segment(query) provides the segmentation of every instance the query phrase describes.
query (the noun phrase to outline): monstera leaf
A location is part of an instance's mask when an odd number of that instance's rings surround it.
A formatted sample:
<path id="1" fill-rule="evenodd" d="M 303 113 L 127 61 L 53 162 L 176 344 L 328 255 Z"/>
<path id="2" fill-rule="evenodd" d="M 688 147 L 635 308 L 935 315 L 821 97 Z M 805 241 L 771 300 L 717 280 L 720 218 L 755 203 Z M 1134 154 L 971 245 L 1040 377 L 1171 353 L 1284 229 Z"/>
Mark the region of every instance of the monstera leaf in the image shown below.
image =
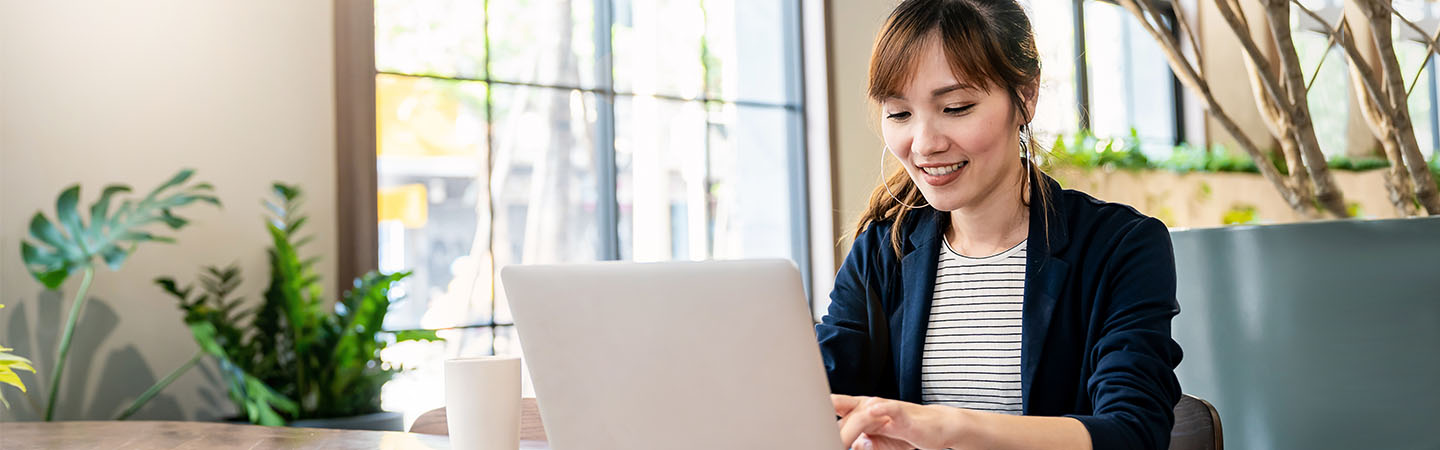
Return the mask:
<path id="1" fill-rule="evenodd" d="M 87 221 L 79 210 L 80 186 L 74 185 L 62 192 L 56 203 L 56 221 L 52 221 L 37 211 L 28 225 L 31 239 L 21 242 L 22 259 L 29 272 L 48 289 L 56 289 L 76 270 L 92 266 L 97 258 L 116 271 L 139 243 L 150 241 L 171 243 L 173 239 L 152 234 L 144 229 L 158 223 L 177 231 L 189 222 L 174 213 L 175 209 L 198 201 L 220 206 L 220 201 L 213 193 L 213 186 L 207 183 L 183 185 L 195 172 L 186 168 L 142 198 L 124 200 L 112 211 L 112 201 L 116 195 L 132 192 L 128 185 L 115 184 L 105 187 L 99 199 L 89 207 L 90 216 Z"/>
<path id="2" fill-rule="evenodd" d="M 71 274 L 78 271 L 83 273 L 82 281 L 76 291 L 60 339 L 43 417 L 45 421 L 53 420 L 56 402 L 73 334 L 90 289 L 98 258 L 113 271 L 118 269 L 140 243 L 149 241 L 174 242 L 171 238 L 155 235 L 145 229 L 159 222 L 174 231 L 184 227 L 189 221 L 173 213 L 175 209 L 197 202 L 203 202 L 221 206 L 209 183 L 185 184 L 195 172 L 186 168 L 142 198 L 124 200 L 112 211 L 112 201 L 116 195 L 132 192 L 130 186 L 113 184 L 104 188 L 98 200 L 90 206 L 88 221 L 79 209 L 80 187 L 74 184 L 62 192 L 56 202 L 56 220 L 52 221 L 41 212 L 34 214 L 29 225 L 30 238 L 21 242 L 22 261 L 32 276 L 50 290 L 57 290 Z"/>

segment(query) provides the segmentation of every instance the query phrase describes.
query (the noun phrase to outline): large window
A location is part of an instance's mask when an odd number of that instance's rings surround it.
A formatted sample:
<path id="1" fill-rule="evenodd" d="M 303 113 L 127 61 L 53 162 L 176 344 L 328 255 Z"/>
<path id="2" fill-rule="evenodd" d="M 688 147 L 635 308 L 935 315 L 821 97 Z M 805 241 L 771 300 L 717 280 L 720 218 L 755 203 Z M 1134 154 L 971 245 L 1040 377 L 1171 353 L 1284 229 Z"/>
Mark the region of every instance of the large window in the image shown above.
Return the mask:
<path id="1" fill-rule="evenodd" d="M 1162 159 L 1168 156 L 1176 144 L 1185 139 L 1181 116 L 1183 96 L 1159 46 L 1126 9 L 1108 0 L 1063 0 L 1051 2 L 1031 0 L 1025 2 L 1036 34 L 1037 46 L 1042 58 L 1041 92 L 1034 127 L 1043 144 L 1049 145 L 1055 137 L 1085 131 L 1104 139 L 1129 138 L 1133 131 L 1140 140 L 1142 150 L 1149 156 Z"/>
<path id="2" fill-rule="evenodd" d="M 1130 12 L 1115 4 L 1096 0 L 1084 2 L 1085 62 L 1087 66 L 1089 129 L 1099 138 L 1121 138 L 1131 136 L 1132 132 L 1140 139 L 1141 149 L 1150 157 L 1160 159 L 1167 157 L 1179 139 L 1176 102 L 1179 98 L 1172 73 L 1159 45 L 1142 27 Z"/>
<path id="3" fill-rule="evenodd" d="M 509 264 L 623 260 L 646 261 L 775 257 L 792 259 L 807 269 L 798 0 L 377 0 L 374 10 L 378 141 L 379 263 L 381 271 L 414 271 L 385 325 L 392 329 L 438 329 L 446 343 L 403 343 L 387 348 L 386 361 L 417 369 L 386 386 L 385 407 L 412 414 L 443 404 L 440 361 L 448 357 L 520 352 L 497 269 Z"/>
<path id="4" fill-rule="evenodd" d="M 1035 34 L 1037 49 L 1041 55 L 1042 77 L 1039 98 L 1032 127 L 1043 144 L 1048 146 L 1057 136 L 1076 132 L 1080 128 L 1079 111 L 1077 104 L 1077 73 L 1076 32 L 1073 19 L 1074 7 L 1070 0 L 1030 0 L 1025 2 L 1026 9 L 1030 16 Z"/>

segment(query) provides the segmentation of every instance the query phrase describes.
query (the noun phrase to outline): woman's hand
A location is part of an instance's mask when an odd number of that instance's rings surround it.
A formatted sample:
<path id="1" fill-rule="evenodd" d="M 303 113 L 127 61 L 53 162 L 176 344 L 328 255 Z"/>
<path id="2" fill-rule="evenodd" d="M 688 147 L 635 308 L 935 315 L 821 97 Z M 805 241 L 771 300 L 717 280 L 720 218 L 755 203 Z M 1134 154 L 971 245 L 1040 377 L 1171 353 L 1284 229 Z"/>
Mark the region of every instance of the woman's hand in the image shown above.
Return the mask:
<path id="1" fill-rule="evenodd" d="M 842 417 L 839 422 L 842 442 L 847 448 L 873 450 L 945 449 L 959 441 L 967 420 L 962 409 L 933 405 L 929 406 L 873 397 L 854 397 L 842 395 L 832 395 L 832 402 L 837 414 Z"/>

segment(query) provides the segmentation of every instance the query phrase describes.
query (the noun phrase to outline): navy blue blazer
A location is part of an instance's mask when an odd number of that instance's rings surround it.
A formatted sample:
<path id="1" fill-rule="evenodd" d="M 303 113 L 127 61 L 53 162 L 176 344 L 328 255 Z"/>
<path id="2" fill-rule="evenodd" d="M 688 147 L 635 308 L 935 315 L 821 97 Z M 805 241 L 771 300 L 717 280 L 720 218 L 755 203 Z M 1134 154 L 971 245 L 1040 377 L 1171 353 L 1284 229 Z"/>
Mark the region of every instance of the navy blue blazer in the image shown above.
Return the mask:
<path id="1" fill-rule="evenodd" d="M 1181 391 L 1174 371 L 1183 353 L 1171 336 L 1171 319 L 1179 312 L 1172 245 L 1165 224 L 1124 205 L 1099 201 L 1081 192 L 1061 189 L 1051 178 L 1043 177 L 1050 194 L 1050 207 L 1042 211 L 1038 201 L 1032 201 L 1022 319 L 1021 372 L 1023 414 L 1074 417 L 1085 425 L 1096 449 L 1166 449 Z M 877 396 L 921 404 L 921 356 L 947 215 L 928 207 L 911 211 L 904 221 L 903 257 L 897 259 L 890 243 L 891 221 L 872 224 L 858 236 L 837 275 L 828 313 L 815 328 L 832 391 L 839 394 Z"/>

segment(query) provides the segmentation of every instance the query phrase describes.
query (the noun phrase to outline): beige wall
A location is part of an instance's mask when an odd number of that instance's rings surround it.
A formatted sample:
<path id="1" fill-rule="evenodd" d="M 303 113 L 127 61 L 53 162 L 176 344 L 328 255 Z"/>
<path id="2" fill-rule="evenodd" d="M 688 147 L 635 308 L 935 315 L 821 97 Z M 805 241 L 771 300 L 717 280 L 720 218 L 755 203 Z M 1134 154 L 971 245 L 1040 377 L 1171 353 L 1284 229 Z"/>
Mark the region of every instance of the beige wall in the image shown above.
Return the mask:
<path id="1" fill-rule="evenodd" d="M 182 211 L 194 223 L 177 235 L 179 245 L 144 245 L 119 273 L 100 270 L 73 346 L 62 389 L 59 419 L 109 418 L 147 387 L 186 360 L 196 350 L 174 303 L 149 281 L 162 274 L 190 280 L 201 265 L 240 262 L 247 276 L 241 291 L 248 300 L 257 300 L 268 278 L 261 202 L 272 179 L 298 183 L 309 193 L 310 232 L 319 235 L 308 250 L 323 257 L 321 275 L 333 281 L 336 246 L 333 43 L 331 2 L 306 0 L 207 1 L 169 0 L 39 2 L 23 0 L 0 0 L 0 199 L 0 298 L 10 305 L 0 313 L 0 341 L 36 359 L 43 373 L 26 379 L 36 404 L 42 400 L 56 343 L 55 337 L 70 299 L 44 293 L 18 262 L 18 246 L 30 215 L 41 208 L 52 214 L 54 197 L 70 183 L 83 185 L 83 205 L 88 205 L 105 183 L 120 182 L 147 191 L 183 166 L 198 169 L 197 178 L 215 184 L 225 209 L 197 206 Z M 212 366 L 181 378 L 136 417 L 202 419 L 233 413 Z M 15 408 L 0 411 L 0 419 L 35 417 L 36 411 L 13 391 L 4 392 Z M 64 285 L 65 294 L 73 294 L 79 277 Z"/>
<path id="2" fill-rule="evenodd" d="M 1279 146 L 1270 135 L 1256 106 L 1254 94 L 1250 85 L 1242 47 L 1233 31 L 1221 16 L 1213 2 L 1200 1 L 1197 6 L 1200 13 L 1196 15 L 1199 22 L 1198 37 L 1202 50 L 1203 72 L 1209 80 L 1212 93 L 1226 113 L 1234 120 L 1250 139 L 1263 149 L 1275 149 Z M 1217 121 L 1206 115 L 1206 138 L 1209 144 L 1219 144 L 1239 152 L 1237 142 Z M 1203 102 L 1186 89 L 1186 93 L 1194 104 L 1203 106 Z M 1247 6 L 1256 6 L 1254 1 L 1244 1 Z M 1232 74 L 1223 78 L 1217 74 Z"/>
<path id="3" fill-rule="evenodd" d="M 837 238 L 841 238 L 842 244 L 837 247 L 836 269 L 848 251 L 854 224 L 879 178 L 879 157 L 883 147 L 865 92 L 869 56 L 874 38 L 885 18 L 898 2 L 893 0 L 832 0 L 829 5 L 830 75 L 831 146 L 833 150 L 832 169 L 834 188 L 834 222 Z"/>
<path id="4" fill-rule="evenodd" d="M 9 235 L 8 220 L 3 220 L 6 203 L 5 186 L 3 182 L 6 166 L 5 159 L 5 126 L 3 126 L 3 115 L 0 115 L 0 252 L 9 248 L 5 243 L 5 238 Z M 0 31 L 0 105 L 7 104 L 4 91 L 6 67 L 5 48 L 6 34 Z M 0 306 L 7 303 L 6 286 L 3 275 L 9 265 L 7 257 L 0 253 Z M 5 312 L 0 309 L 0 319 L 6 317 Z M 4 322 L 0 320 L 0 330 L 4 329 Z M 4 339 L 4 334 L 0 332 L 0 339 Z M 5 345 L 5 341 L 0 340 L 0 345 Z M 0 391 L 0 395 L 6 394 Z"/>
<path id="5" fill-rule="evenodd" d="M 1243 173 L 1196 173 L 1178 174 L 1168 171 L 1151 171 L 1139 172 L 1068 168 L 1055 171 L 1051 174 L 1067 187 L 1079 190 L 1109 201 L 1131 205 L 1143 213 L 1158 218 L 1171 228 L 1194 228 L 1223 226 L 1226 212 L 1243 208 L 1253 208 L 1255 222 L 1262 224 L 1288 223 L 1306 220 L 1291 209 L 1270 183 L 1259 175 Z M 1391 205 L 1384 183 L 1385 170 L 1373 170 L 1365 172 L 1336 171 L 1334 175 L 1337 184 L 1345 192 L 1347 203 L 1356 206 L 1358 217 L 1366 219 L 1387 219 L 1399 217 Z"/>

